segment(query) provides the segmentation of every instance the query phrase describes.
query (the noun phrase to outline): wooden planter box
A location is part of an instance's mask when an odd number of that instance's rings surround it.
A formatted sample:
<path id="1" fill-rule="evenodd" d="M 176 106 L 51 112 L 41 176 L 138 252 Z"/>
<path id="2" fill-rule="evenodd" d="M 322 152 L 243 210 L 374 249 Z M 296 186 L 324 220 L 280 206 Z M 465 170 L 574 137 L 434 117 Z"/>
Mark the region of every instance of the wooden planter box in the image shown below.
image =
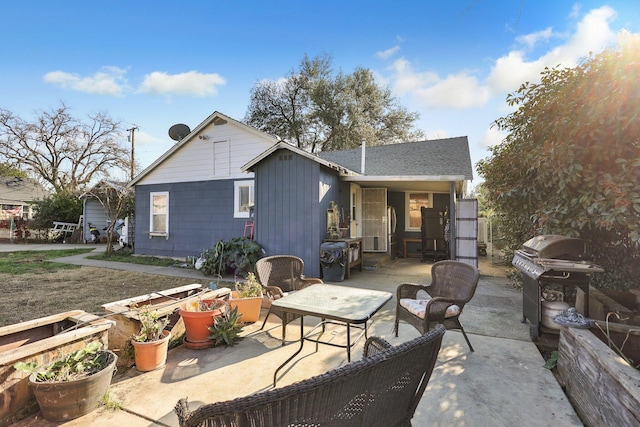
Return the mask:
<path id="1" fill-rule="evenodd" d="M 152 310 L 161 316 L 168 315 L 170 322 L 166 329 L 171 332 L 172 340 L 177 339 L 185 333 L 184 324 L 178 312 L 179 307 L 184 303 L 200 299 L 221 298 L 227 297 L 232 291 L 228 288 L 220 288 L 216 290 L 209 290 L 200 284 L 191 284 L 126 299 L 102 305 L 105 311 L 113 314 L 108 317 L 115 321 L 115 325 L 109 336 L 109 349 L 118 355 L 118 366 L 132 366 L 134 362 L 133 354 L 127 350 L 132 336 L 138 333 L 141 325 L 138 318 L 136 307 Z"/>
<path id="2" fill-rule="evenodd" d="M 600 289 L 589 286 L 589 318 L 597 320 L 606 321 L 608 313 L 616 313 L 620 315 L 620 320 L 615 316 L 609 316 L 609 322 L 621 323 L 640 326 L 640 309 L 637 303 L 637 294 L 633 292 L 624 292 L 605 289 Z M 576 302 L 576 307 L 579 312 L 584 314 L 584 302 L 585 298 L 584 293 L 581 289 L 577 289 Z"/>
<path id="3" fill-rule="evenodd" d="M 35 363 L 39 366 L 43 366 L 63 355 L 85 347 L 91 341 L 101 341 L 106 350 L 108 343 L 108 333 L 114 322 L 103 319 L 80 310 L 76 310 L 3 327 L 0 328 L 0 426 L 7 426 L 31 413 L 37 412 L 38 408 L 33 393 L 28 384 L 29 373 L 15 370 L 13 366 L 16 362 Z M 78 325 L 77 329 L 69 329 Z"/>
<path id="4" fill-rule="evenodd" d="M 640 425 L 640 371 L 629 365 L 615 352 L 602 342 L 593 330 L 562 327 L 559 342 L 557 369 L 566 393 L 585 425 L 593 426 L 602 425 L 623 426 Z M 624 347 L 630 351 L 626 355 L 634 360 L 636 364 L 640 362 L 640 328 L 624 325 L 609 323 L 612 338 L 620 344 L 629 329 L 635 330 Z"/>

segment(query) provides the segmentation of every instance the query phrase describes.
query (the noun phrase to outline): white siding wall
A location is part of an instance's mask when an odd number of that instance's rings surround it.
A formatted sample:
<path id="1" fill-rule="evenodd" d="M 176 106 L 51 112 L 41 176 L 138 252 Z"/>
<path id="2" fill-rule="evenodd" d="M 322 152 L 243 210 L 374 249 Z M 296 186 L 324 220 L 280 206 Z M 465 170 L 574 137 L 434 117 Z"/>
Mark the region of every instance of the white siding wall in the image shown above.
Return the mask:
<path id="1" fill-rule="evenodd" d="M 210 125 L 202 129 L 199 134 L 194 136 L 143 178 L 135 185 L 141 185 L 226 179 L 251 179 L 254 174 L 241 172 L 241 167 L 273 145 L 274 141 L 267 138 L 263 138 L 228 121 L 227 124 Z M 214 144 L 227 141 L 229 145 L 228 160 L 220 158 L 225 150 L 217 149 L 218 159 L 214 155 Z M 228 163 L 228 170 L 224 167 L 221 163 Z M 206 139 L 199 139 L 200 135 L 206 135 Z"/>

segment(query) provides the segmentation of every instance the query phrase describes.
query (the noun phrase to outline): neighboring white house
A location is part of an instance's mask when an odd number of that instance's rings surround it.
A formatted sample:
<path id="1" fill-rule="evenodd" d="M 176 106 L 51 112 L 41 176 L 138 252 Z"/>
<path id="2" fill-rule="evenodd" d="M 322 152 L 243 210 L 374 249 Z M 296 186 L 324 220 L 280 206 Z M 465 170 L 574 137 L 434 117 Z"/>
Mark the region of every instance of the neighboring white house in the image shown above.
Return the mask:
<path id="1" fill-rule="evenodd" d="M 32 219 L 34 212 L 33 207 L 36 201 L 41 200 L 48 194 L 37 181 L 28 178 L 24 178 L 9 176 L 0 176 L 0 219 L 11 219 L 16 217 L 20 217 L 24 219 Z"/>
<path id="2" fill-rule="evenodd" d="M 106 187 L 112 188 L 118 192 L 127 191 L 126 183 L 108 180 L 102 180 L 80 196 L 83 201 L 83 217 L 82 224 L 78 224 L 82 227 L 82 232 L 81 237 L 85 242 L 90 240 L 90 236 L 89 225 L 92 224 L 98 229 L 102 238 L 108 235 L 105 230 L 113 221 L 117 221 L 125 218 L 111 218 L 108 211 L 97 198 L 94 194 L 98 194 L 101 188 Z"/>

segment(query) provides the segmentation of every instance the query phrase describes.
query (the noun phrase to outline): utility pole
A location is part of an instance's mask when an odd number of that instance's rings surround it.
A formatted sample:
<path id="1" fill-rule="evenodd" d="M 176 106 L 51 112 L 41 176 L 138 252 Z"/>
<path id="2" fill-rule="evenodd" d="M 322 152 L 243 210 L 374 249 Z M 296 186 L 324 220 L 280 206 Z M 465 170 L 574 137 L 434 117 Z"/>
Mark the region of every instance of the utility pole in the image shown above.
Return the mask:
<path id="1" fill-rule="evenodd" d="M 139 128 L 135 126 L 126 130 L 130 133 L 128 139 L 130 140 L 131 144 L 131 170 L 130 174 L 131 176 L 131 180 L 133 180 L 134 176 L 134 171 L 135 159 L 134 155 L 135 149 L 134 139 L 135 131 Z"/>

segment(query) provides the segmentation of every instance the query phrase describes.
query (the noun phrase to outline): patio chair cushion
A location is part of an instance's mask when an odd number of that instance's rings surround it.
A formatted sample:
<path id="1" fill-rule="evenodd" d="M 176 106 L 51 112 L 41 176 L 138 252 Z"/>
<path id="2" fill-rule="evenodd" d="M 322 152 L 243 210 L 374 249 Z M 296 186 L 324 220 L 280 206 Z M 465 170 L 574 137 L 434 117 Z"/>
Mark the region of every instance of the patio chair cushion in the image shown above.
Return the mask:
<path id="1" fill-rule="evenodd" d="M 431 299 L 427 297 L 425 298 L 416 299 L 412 299 L 406 298 L 400 299 L 400 305 L 406 309 L 412 314 L 421 318 L 425 318 L 425 312 L 427 304 Z M 446 310 L 445 314 L 445 318 L 455 317 L 459 315 L 461 311 L 459 305 L 450 305 Z"/>

